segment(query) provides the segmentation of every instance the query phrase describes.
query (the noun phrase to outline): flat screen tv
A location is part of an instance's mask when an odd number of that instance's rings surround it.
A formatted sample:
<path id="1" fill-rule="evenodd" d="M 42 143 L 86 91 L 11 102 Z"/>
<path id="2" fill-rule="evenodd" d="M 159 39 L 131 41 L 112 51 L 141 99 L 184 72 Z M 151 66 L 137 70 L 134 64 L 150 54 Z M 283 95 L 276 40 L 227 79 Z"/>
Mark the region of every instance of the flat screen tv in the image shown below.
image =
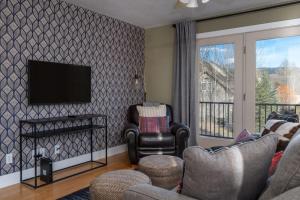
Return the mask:
<path id="1" fill-rule="evenodd" d="M 28 75 L 29 81 L 28 88 L 29 104 L 51 104 L 74 103 L 87 103 L 91 101 L 91 67 L 57 63 L 37 61 L 28 60 Z"/>

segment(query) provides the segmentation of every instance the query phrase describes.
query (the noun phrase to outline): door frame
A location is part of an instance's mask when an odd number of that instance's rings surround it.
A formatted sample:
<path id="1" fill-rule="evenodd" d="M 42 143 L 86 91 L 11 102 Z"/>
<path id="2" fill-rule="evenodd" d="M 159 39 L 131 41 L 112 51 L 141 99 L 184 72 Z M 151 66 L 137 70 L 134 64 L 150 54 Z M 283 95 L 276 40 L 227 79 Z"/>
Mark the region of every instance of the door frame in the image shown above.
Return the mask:
<path id="1" fill-rule="evenodd" d="M 242 34 L 247 33 L 260 31 L 267 30 L 282 28 L 288 27 L 299 26 L 300 24 L 300 18 L 295 18 L 297 19 L 286 20 L 273 22 L 260 24 L 247 26 L 240 27 L 236 28 L 226 29 L 214 31 L 199 33 L 197 33 L 196 38 L 197 39 L 204 39 L 216 37 L 225 36 L 236 34 Z"/>

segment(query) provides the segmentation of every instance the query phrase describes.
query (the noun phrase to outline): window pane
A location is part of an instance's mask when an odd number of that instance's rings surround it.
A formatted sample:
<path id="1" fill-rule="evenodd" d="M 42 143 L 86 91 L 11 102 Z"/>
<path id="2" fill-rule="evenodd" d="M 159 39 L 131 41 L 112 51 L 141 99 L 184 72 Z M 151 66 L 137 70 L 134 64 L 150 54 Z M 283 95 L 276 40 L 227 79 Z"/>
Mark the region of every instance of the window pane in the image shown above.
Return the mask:
<path id="1" fill-rule="evenodd" d="M 263 127 L 269 114 L 273 111 L 282 113 L 287 112 L 296 112 L 298 105 L 294 105 L 300 103 L 300 88 L 297 83 L 297 80 L 300 80 L 300 36 L 296 36 L 292 37 L 278 38 L 256 41 L 256 104 L 257 102 L 256 111 L 256 123 L 257 131 L 260 131 Z M 300 111 L 299 107 L 297 111 Z"/>
<path id="2" fill-rule="evenodd" d="M 199 57 L 200 69 L 199 81 L 200 117 L 201 121 L 200 122 L 201 134 L 204 135 L 222 137 L 232 137 L 233 131 L 233 112 L 234 90 L 234 73 L 235 69 L 234 58 L 234 44 L 216 44 L 218 45 L 199 46 L 200 53 Z"/>

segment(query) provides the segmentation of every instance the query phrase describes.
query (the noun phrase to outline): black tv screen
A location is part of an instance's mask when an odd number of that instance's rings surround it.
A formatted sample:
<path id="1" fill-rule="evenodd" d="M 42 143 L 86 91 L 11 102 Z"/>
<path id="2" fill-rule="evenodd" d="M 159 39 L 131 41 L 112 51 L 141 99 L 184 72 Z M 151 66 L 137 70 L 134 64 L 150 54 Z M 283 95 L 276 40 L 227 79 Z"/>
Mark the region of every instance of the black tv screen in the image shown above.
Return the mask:
<path id="1" fill-rule="evenodd" d="M 28 67 L 29 89 L 28 87 L 29 104 L 49 104 L 72 103 L 87 103 L 91 101 L 91 67 L 85 66 L 81 66 L 66 64 L 55 63 L 38 61 L 33 61 L 29 60 L 28 63 Z"/>

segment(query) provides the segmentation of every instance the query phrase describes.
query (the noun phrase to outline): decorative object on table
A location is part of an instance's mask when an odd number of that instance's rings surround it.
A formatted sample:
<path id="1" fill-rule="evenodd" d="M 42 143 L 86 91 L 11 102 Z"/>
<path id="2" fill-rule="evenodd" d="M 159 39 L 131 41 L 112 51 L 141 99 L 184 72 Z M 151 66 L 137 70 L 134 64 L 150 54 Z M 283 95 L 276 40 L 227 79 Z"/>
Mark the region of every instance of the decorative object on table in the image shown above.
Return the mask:
<path id="1" fill-rule="evenodd" d="M 123 193 L 131 186 L 133 186 L 139 184 L 151 184 L 151 182 L 150 178 L 146 175 L 138 171 L 132 170 L 116 170 L 118 171 L 114 171 L 106 173 L 98 177 L 94 180 L 92 182 L 90 186 L 90 194 L 91 200 L 121 200 L 123 196 Z"/>
<path id="2" fill-rule="evenodd" d="M 136 105 L 131 105 L 128 110 L 128 123 L 125 129 L 124 134 L 127 140 L 128 146 L 128 152 L 130 161 L 134 164 L 138 163 L 139 159 L 144 156 L 159 154 L 175 155 L 181 157 L 183 151 L 188 145 L 188 140 L 190 133 L 189 128 L 183 124 L 173 123 L 173 113 L 171 105 L 165 105 L 165 110 L 163 110 L 164 106 L 157 108 L 160 110 L 154 111 L 161 116 L 166 116 L 167 124 L 170 128 L 165 132 L 141 132 L 139 123 L 140 117 L 137 107 L 142 105 L 140 104 Z M 148 107 L 142 107 L 145 108 L 150 108 Z M 146 110 L 140 111 L 142 112 Z M 161 112 L 164 111 L 164 113 Z"/>
<path id="3" fill-rule="evenodd" d="M 52 183 L 53 181 L 53 173 L 52 160 L 49 158 L 41 158 L 40 161 L 40 180 L 45 182 L 48 183 Z"/>
<path id="4" fill-rule="evenodd" d="M 142 158 L 141 161 L 140 159 L 138 166 L 138 170 L 144 173 L 149 176 L 151 180 L 153 185 L 167 189 L 171 189 L 175 188 L 180 181 L 182 177 L 183 173 L 183 160 L 179 158 L 174 156 L 162 155 L 153 155 Z"/>
<path id="5" fill-rule="evenodd" d="M 206 199 L 215 200 L 222 199 L 227 200 L 231 199 L 240 200 L 251 200 L 256 199 L 263 192 L 268 176 L 269 167 L 273 156 L 275 152 L 278 139 L 276 134 L 270 134 L 256 140 L 233 146 L 229 148 L 224 148 L 213 153 L 207 151 L 200 147 L 191 147 L 185 150 L 184 153 L 185 168 L 183 180 L 182 194 L 198 199 Z"/>

